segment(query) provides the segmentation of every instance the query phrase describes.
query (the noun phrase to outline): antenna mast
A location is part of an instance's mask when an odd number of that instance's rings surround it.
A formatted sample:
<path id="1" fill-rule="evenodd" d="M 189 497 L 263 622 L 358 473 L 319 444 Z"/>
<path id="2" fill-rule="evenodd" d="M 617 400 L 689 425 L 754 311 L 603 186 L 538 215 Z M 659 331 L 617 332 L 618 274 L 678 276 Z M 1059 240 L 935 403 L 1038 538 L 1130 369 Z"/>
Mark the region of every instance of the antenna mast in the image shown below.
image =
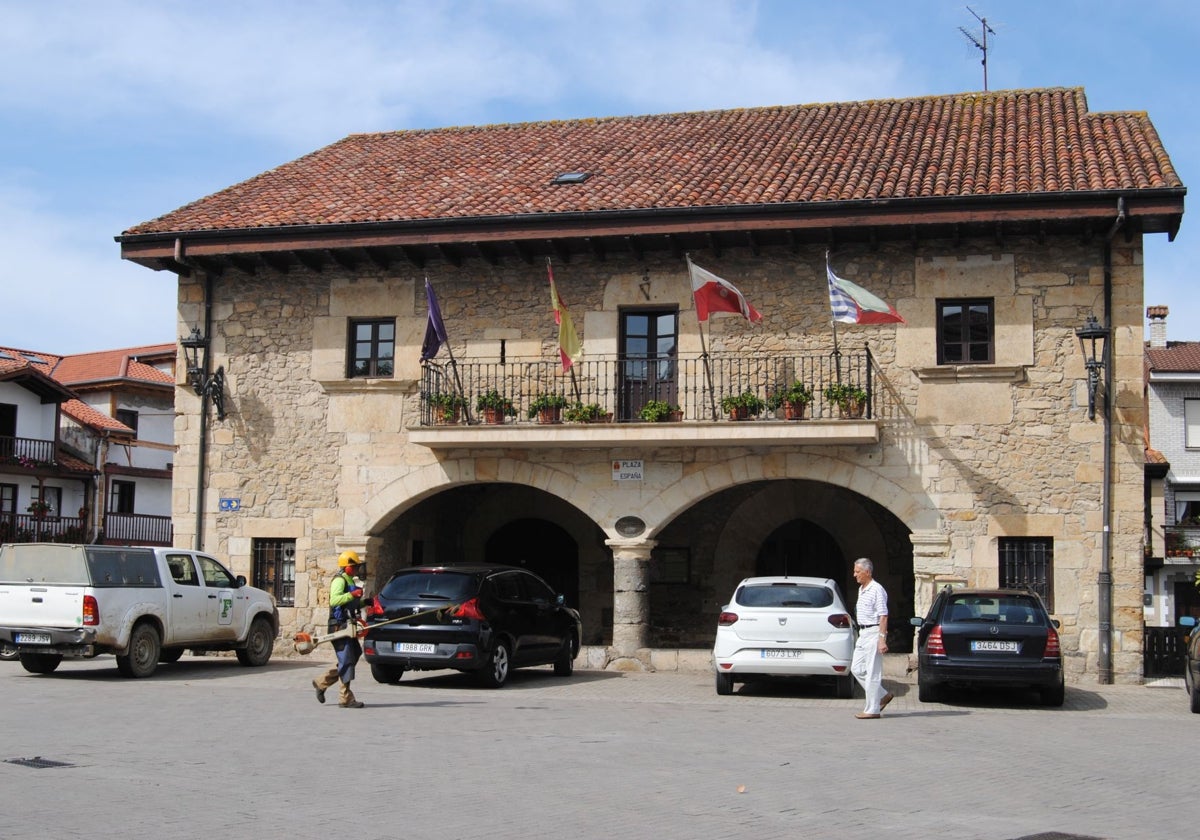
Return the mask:
<path id="1" fill-rule="evenodd" d="M 968 5 L 967 10 L 981 22 L 982 40 L 978 39 L 964 27 L 958 27 L 959 31 L 976 47 L 982 52 L 983 56 L 981 63 L 983 67 L 983 90 L 988 92 L 987 61 L 988 44 L 987 39 L 989 33 L 995 35 L 995 31 L 988 26 L 987 19 L 975 13 Z"/>

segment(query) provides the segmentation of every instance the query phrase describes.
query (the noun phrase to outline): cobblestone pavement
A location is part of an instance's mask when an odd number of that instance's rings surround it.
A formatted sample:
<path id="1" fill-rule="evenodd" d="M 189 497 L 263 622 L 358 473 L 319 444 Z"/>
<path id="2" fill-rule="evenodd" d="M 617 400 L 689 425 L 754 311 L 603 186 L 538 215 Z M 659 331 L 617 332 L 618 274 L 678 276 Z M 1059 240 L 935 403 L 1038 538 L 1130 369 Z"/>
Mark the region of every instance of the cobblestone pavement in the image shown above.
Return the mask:
<path id="1" fill-rule="evenodd" d="M 570 838 L 871 838 L 1170 838 L 1192 833 L 1200 812 L 1194 784 L 1200 717 L 1190 713 L 1181 687 L 1069 685 L 1063 709 L 1045 709 L 1021 692 L 992 699 L 965 694 L 940 704 L 920 704 L 911 682 L 888 680 L 897 697 L 880 721 L 856 721 L 862 700 L 835 700 L 825 688 L 799 684 L 740 687 L 733 697 L 717 697 L 709 674 L 580 672 L 566 680 L 544 669 L 516 672 L 502 691 L 485 690 L 458 674 L 407 675 L 396 687 L 361 679 L 354 684 L 365 710 L 317 704 L 309 683 L 329 662 L 316 654 L 248 670 L 229 657 L 186 657 L 143 681 L 120 678 L 111 659 L 65 664 L 52 676 L 29 675 L 16 663 L 0 663 L 1 838 L 363 838 Z M 68 765 L 43 767 L 13 761 L 36 758 Z"/>

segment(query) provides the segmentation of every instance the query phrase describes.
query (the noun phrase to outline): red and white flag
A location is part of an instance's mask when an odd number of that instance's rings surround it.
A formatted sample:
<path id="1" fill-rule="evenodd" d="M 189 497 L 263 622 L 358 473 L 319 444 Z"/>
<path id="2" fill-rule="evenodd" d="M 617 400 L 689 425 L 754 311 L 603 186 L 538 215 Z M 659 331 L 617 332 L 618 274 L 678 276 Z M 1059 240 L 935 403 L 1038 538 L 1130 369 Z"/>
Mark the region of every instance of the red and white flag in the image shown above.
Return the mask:
<path id="1" fill-rule="evenodd" d="M 760 323 L 764 317 L 751 306 L 743 294 L 729 282 L 704 269 L 697 266 L 688 259 L 688 264 L 696 307 L 698 321 L 705 322 L 711 313 L 720 312 L 729 312 L 741 315 L 753 323 Z"/>

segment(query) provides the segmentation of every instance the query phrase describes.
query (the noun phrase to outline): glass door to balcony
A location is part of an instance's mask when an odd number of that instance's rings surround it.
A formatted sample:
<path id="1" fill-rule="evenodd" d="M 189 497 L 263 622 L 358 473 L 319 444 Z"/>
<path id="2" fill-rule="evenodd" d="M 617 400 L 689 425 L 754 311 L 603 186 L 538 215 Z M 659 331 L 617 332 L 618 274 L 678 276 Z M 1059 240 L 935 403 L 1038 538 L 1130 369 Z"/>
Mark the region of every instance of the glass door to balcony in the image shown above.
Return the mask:
<path id="1" fill-rule="evenodd" d="M 620 314 L 620 354 L 617 419 L 626 421 L 639 419 L 639 411 L 649 401 L 658 400 L 673 404 L 678 402 L 677 366 L 678 326 L 678 309 L 637 309 L 623 310 Z"/>

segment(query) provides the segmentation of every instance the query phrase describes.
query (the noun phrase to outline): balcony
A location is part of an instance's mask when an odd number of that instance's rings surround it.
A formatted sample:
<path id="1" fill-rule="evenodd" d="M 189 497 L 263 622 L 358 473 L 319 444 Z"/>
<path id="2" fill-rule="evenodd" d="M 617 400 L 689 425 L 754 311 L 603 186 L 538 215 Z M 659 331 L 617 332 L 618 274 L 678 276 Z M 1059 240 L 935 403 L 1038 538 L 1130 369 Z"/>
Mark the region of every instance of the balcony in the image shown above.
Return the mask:
<path id="1" fill-rule="evenodd" d="M 665 447 L 877 444 L 881 398 L 875 387 L 878 376 L 870 352 L 843 355 L 747 354 L 714 353 L 684 357 L 586 357 L 564 374 L 559 363 L 540 357 L 425 364 L 420 385 L 421 411 L 419 425 L 409 429 L 410 442 L 436 449 L 490 446 L 510 448 L 609 448 L 630 445 Z M 572 408 L 592 407 L 596 419 L 579 422 L 546 422 L 531 415 L 530 406 L 542 395 L 555 395 Z M 838 382 L 859 387 L 866 394 L 859 417 L 849 417 L 825 395 L 825 387 Z M 813 394 L 801 420 L 784 420 L 785 408 L 771 398 L 798 380 Z M 477 405 L 478 396 L 492 391 L 512 407 L 499 424 L 486 422 Z M 736 421 L 722 405 L 723 398 L 746 394 L 765 404 L 760 412 Z M 681 409 L 677 422 L 646 422 L 640 411 L 651 400 Z"/>
<path id="2" fill-rule="evenodd" d="M 88 537 L 85 521 L 77 517 L 36 516 L 32 514 L 0 513 L 0 543 L 54 542 L 59 543 L 88 543 Z"/>
<path id="3" fill-rule="evenodd" d="M 7 466 L 14 466 L 30 470 L 42 468 L 52 468 L 56 466 L 55 442 L 51 440 L 34 439 L 0 435 L 0 468 Z"/>
<path id="4" fill-rule="evenodd" d="M 173 542 L 173 526 L 171 516 L 166 516 L 109 512 L 105 514 L 102 543 L 108 545 L 138 545 L 171 546 Z"/>
<path id="5" fill-rule="evenodd" d="M 1165 552 L 1166 562 L 1181 564 L 1196 563 L 1200 564 L 1200 526 L 1176 526 L 1164 526 Z"/>

